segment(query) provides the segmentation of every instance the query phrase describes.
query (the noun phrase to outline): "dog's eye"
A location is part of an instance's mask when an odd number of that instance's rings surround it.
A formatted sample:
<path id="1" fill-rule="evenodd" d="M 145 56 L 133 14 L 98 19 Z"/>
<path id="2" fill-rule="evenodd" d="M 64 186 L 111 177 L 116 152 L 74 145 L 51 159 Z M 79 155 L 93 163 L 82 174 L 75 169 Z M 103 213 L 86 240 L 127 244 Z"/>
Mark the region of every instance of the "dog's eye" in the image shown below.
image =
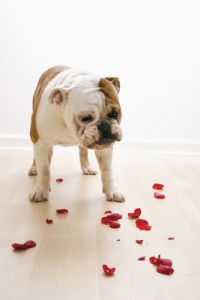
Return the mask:
<path id="1" fill-rule="evenodd" d="M 81 121 L 85 123 L 87 122 L 91 122 L 93 120 L 92 116 L 86 116 L 82 118 L 81 117 Z"/>
<path id="2" fill-rule="evenodd" d="M 118 112 L 114 111 L 112 111 L 112 112 L 108 114 L 109 119 L 110 118 L 117 119 L 118 115 Z"/>

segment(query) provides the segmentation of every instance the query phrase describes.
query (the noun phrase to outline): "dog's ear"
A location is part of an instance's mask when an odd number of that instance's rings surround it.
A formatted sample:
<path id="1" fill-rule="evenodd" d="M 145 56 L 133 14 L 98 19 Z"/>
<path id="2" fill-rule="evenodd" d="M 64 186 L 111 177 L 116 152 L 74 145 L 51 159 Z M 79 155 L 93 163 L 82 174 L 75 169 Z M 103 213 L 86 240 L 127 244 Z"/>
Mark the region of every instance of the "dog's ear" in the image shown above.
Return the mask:
<path id="1" fill-rule="evenodd" d="M 55 102 L 55 104 L 60 105 L 64 102 L 66 102 L 68 97 L 69 91 L 69 90 L 58 87 L 54 88 L 50 91 L 49 97 L 48 95 L 48 100 L 50 104 L 54 104 Z"/>
<path id="2" fill-rule="evenodd" d="M 120 81 L 118 77 L 105 77 L 105 79 L 109 80 L 115 87 L 118 93 L 119 93 L 120 89 Z"/>

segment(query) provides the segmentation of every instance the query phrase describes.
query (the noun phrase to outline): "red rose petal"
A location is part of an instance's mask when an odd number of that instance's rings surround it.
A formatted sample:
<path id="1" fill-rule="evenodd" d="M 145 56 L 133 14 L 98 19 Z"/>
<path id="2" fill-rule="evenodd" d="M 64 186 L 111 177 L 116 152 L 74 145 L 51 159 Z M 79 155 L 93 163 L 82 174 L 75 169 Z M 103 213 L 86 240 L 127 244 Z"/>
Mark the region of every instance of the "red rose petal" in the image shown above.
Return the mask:
<path id="1" fill-rule="evenodd" d="M 145 260 L 145 256 L 141 256 L 143 257 L 139 257 L 138 260 L 139 261 L 144 261 Z"/>
<path id="2" fill-rule="evenodd" d="M 157 265 L 156 271 L 161 274 L 169 275 L 173 274 L 174 270 L 171 266 L 163 265 L 159 265 L 158 267 Z"/>
<path id="3" fill-rule="evenodd" d="M 23 244 L 25 245 L 29 248 L 35 247 L 36 245 L 36 243 L 34 241 L 30 240 L 27 241 Z"/>
<path id="4" fill-rule="evenodd" d="M 114 220 L 115 221 L 121 219 L 122 219 L 122 215 L 117 213 L 113 213 L 108 215 L 107 214 L 107 218 L 111 219 L 109 220 Z"/>
<path id="5" fill-rule="evenodd" d="M 57 181 L 55 182 L 59 183 L 63 182 L 63 179 L 61 178 L 59 178 L 55 180 Z"/>
<path id="6" fill-rule="evenodd" d="M 122 219 L 122 215 L 117 213 L 114 213 L 110 214 L 101 218 L 101 223 L 106 224 L 108 224 L 113 221 L 118 221 L 116 220 Z M 118 227 L 114 227 L 112 228 L 116 228 Z M 119 223 L 116 222 L 118 225 Z M 116 226 L 121 227 L 117 225 L 116 225 Z M 113 225 L 109 226 L 112 227 L 112 226 Z M 115 222 L 113 223 L 115 224 Z M 114 224 L 113 226 L 115 226 Z"/>
<path id="7" fill-rule="evenodd" d="M 168 240 L 174 240 L 176 238 L 174 237 L 168 237 Z"/>
<path id="8" fill-rule="evenodd" d="M 165 197 L 166 196 L 160 193 L 156 192 L 154 194 L 154 198 L 160 199 L 164 199 Z"/>
<path id="9" fill-rule="evenodd" d="M 158 264 L 157 259 L 155 256 L 153 256 L 149 258 L 149 260 L 152 264 L 157 265 Z"/>
<path id="10" fill-rule="evenodd" d="M 52 224 L 53 222 L 53 220 L 52 219 L 48 219 L 47 217 L 46 222 L 48 224 Z"/>
<path id="11" fill-rule="evenodd" d="M 119 228 L 121 226 L 120 223 L 119 223 L 115 221 L 109 221 L 109 227 L 114 228 Z"/>
<path id="12" fill-rule="evenodd" d="M 173 263 L 172 262 L 170 259 L 162 258 L 158 258 L 157 261 L 158 264 L 161 265 L 167 266 L 171 267 Z"/>
<path id="13" fill-rule="evenodd" d="M 101 220 L 102 225 L 103 224 L 107 224 L 111 221 L 110 220 L 106 215 L 106 217 L 102 217 Z"/>
<path id="14" fill-rule="evenodd" d="M 16 243 L 12 244 L 12 247 L 16 250 L 21 249 L 26 250 L 28 249 L 36 246 L 36 243 L 34 241 L 30 240 L 24 243 L 25 244 Z"/>
<path id="15" fill-rule="evenodd" d="M 138 218 L 141 214 L 141 209 L 140 208 L 136 208 L 133 213 L 128 213 L 128 217 L 133 218 Z"/>
<path id="16" fill-rule="evenodd" d="M 28 248 L 25 244 L 13 243 L 12 246 L 15 250 L 19 250 L 17 249 L 21 250 L 19 249 L 27 250 Z"/>
<path id="17" fill-rule="evenodd" d="M 155 185 L 154 183 L 152 187 L 153 189 L 162 190 L 164 187 L 164 185 L 159 183 L 155 183 Z"/>
<path id="18" fill-rule="evenodd" d="M 149 222 L 143 219 L 139 219 L 135 221 L 136 225 L 136 227 L 140 229 L 141 230 L 146 230 L 147 231 L 151 229 L 151 226 L 147 223 Z"/>
<path id="19" fill-rule="evenodd" d="M 64 213 L 68 213 L 68 210 L 66 209 L 56 209 L 56 212 L 60 214 Z"/>
<path id="20" fill-rule="evenodd" d="M 137 245 L 138 244 L 142 244 L 143 242 L 143 240 L 136 240 Z"/>
<path id="21" fill-rule="evenodd" d="M 105 274 L 109 276 L 113 275 L 116 269 L 114 268 L 110 268 L 106 265 L 104 264 L 102 267 Z"/>
<path id="22" fill-rule="evenodd" d="M 149 258 L 150 262 L 155 265 L 162 265 L 171 267 L 173 263 L 172 262 L 170 259 L 166 258 L 161 258 L 159 254 L 158 257 L 159 258 L 157 258 L 153 256 Z"/>
<path id="23" fill-rule="evenodd" d="M 103 213 L 105 214 L 111 214 L 113 212 L 110 210 L 108 210 Z"/>

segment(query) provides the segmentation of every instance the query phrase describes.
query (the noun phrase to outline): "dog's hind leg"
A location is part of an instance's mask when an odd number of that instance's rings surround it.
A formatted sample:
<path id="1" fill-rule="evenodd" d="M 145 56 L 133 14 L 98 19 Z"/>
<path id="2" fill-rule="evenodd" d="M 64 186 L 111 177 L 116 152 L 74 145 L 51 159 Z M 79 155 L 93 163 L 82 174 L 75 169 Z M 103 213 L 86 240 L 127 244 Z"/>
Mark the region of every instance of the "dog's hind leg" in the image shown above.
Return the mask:
<path id="1" fill-rule="evenodd" d="M 31 176 L 36 176 L 37 174 L 37 168 L 35 159 L 34 157 L 32 165 L 28 172 L 28 175 Z M 53 152 L 53 148 L 50 148 L 48 152 L 48 155 L 49 167 L 50 165 Z"/>
<path id="2" fill-rule="evenodd" d="M 37 170 L 35 158 L 34 159 L 32 165 L 28 172 L 28 175 L 31 176 L 36 176 L 37 174 Z"/>
<path id="3" fill-rule="evenodd" d="M 82 173 L 85 175 L 96 175 L 97 173 L 97 171 L 93 169 L 90 165 L 88 158 L 88 149 L 80 145 L 79 148 L 79 155 L 81 167 Z"/>

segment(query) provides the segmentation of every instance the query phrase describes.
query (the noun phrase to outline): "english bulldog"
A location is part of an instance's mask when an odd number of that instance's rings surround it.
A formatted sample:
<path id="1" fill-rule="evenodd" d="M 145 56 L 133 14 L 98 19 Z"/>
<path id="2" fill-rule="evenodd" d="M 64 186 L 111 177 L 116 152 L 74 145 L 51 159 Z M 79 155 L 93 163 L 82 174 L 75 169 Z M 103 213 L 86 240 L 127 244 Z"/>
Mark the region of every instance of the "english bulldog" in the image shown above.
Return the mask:
<path id="1" fill-rule="evenodd" d="M 79 145 L 79 151 L 80 163 L 83 174 L 88 175 L 93 175 L 97 172 L 91 168 L 88 158 L 88 149 L 94 149 L 101 173 L 102 184 L 104 192 L 108 201 L 113 201 L 122 202 L 125 200 L 123 195 L 119 192 L 114 183 L 112 172 L 112 155 L 114 142 L 122 140 L 122 132 L 120 126 L 121 117 L 122 115 L 118 95 L 120 88 L 120 83 L 118 77 L 108 77 L 104 78 L 94 74 L 65 66 L 56 66 L 49 69 L 42 74 L 38 82 L 33 98 L 33 109 L 31 121 L 30 136 L 34 146 L 34 160 L 32 166 L 29 171 L 29 175 L 37 175 L 36 185 L 29 196 L 30 201 L 39 202 L 48 200 L 50 188 L 50 164 L 53 152 L 53 145 L 59 145 L 66 146 Z"/>

